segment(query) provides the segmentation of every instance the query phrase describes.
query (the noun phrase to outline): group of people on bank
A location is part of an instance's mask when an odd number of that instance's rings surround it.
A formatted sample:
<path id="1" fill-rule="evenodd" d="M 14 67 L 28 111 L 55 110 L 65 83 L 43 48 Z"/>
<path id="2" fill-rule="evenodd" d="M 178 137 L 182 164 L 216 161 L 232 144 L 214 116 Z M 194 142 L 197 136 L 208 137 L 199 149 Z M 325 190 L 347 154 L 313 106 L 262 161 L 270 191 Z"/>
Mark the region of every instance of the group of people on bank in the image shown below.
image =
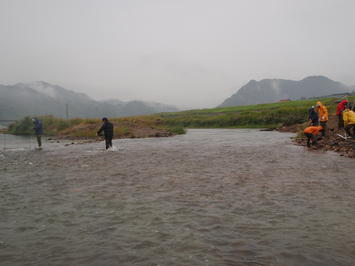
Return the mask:
<path id="1" fill-rule="evenodd" d="M 323 105 L 319 100 L 316 104 L 316 106 L 312 106 L 309 110 L 309 116 L 310 126 L 308 127 L 304 130 L 304 134 L 307 138 L 307 146 L 310 147 L 311 145 L 311 139 L 314 146 L 317 142 L 319 132 L 320 133 L 324 136 L 325 136 L 327 127 L 328 117 L 328 111 L 325 105 Z"/>
<path id="2" fill-rule="evenodd" d="M 309 118 L 310 125 L 304 129 L 304 134 L 307 138 L 307 146 L 315 145 L 317 142 L 318 136 L 320 133 L 324 137 L 326 134 L 328 118 L 328 111 L 325 105 L 324 106 L 319 100 L 316 105 L 317 106 L 312 106 L 309 110 Z M 355 112 L 351 109 L 354 108 L 355 110 L 355 106 L 353 106 L 345 99 L 344 99 L 338 103 L 337 107 L 336 114 L 338 118 L 338 129 L 344 129 L 347 134 L 355 140 Z"/>

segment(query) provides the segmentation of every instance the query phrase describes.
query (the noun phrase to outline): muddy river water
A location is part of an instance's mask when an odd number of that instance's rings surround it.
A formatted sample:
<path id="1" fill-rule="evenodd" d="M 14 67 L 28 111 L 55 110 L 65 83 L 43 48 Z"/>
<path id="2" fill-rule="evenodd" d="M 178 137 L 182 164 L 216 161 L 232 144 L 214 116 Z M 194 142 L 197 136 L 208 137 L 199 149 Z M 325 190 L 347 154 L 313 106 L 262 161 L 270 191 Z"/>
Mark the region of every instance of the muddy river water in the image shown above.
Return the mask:
<path id="1" fill-rule="evenodd" d="M 68 146 L 46 143 L 43 150 L 21 149 L 0 151 L 0 265 L 245 265 L 249 266 L 272 265 L 355 265 L 355 161 L 332 153 L 307 152 L 305 148 L 292 145 L 290 141 L 291 134 L 253 130 L 191 130 L 185 135 L 168 138 L 134 139 L 115 140 L 116 151 L 105 152 L 103 142 Z"/>

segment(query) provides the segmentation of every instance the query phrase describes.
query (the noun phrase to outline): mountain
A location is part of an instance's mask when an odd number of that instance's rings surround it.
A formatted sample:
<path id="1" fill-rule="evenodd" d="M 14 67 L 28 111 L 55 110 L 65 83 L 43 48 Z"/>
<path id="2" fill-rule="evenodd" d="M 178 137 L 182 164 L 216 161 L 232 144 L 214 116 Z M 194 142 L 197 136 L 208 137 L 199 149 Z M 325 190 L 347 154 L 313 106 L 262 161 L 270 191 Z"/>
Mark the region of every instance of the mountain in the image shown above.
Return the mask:
<path id="1" fill-rule="evenodd" d="M 234 94 L 223 102 L 219 107 L 232 106 L 246 105 L 268 103 L 275 102 L 285 99 L 295 100 L 302 98 L 316 97 L 338 93 L 350 92 L 350 88 L 342 83 L 334 81 L 324 76 L 311 76 L 299 81 L 280 79 L 264 79 L 260 81 L 251 80 Z"/>
<path id="2" fill-rule="evenodd" d="M 66 118 L 66 105 L 68 105 L 69 117 L 72 118 L 76 117 L 85 118 L 96 118 L 105 116 L 110 117 L 117 117 L 157 113 L 164 112 L 178 111 L 177 107 L 156 103 L 152 103 L 140 101 L 133 101 L 125 102 L 117 100 L 96 101 L 84 94 L 75 92 L 56 85 L 54 85 L 41 81 L 28 84 L 21 83 L 13 85 L 0 85 L 0 119 L 18 119 L 26 116 L 51 115 Z"/>

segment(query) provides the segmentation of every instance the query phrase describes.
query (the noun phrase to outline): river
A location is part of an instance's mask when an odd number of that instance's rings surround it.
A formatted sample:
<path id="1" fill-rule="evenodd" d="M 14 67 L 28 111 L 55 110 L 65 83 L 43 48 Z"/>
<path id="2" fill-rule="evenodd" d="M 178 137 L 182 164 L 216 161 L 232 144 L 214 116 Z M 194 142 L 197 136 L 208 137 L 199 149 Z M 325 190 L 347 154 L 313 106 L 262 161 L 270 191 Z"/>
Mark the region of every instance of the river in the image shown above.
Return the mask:
<path id="1" fill-rule="evenodd" d="M 243 129 L 220 129 L 202 130 L 194 129 L 183 135 L 167 138 L 130 139 L 114 140 L 116 151 L 105 152 L 103 142 L 67 146 L 63 143 L 46 143 L 41 151 L 30 149 L 0 151 L 0 265 L 244 265 L 248 266 L 315 265 L 355 265 L 355 163 L 353 159 L 341 157 L 336 153 L 310 152 L 303 147 L 292 145 L 290 139 L 292 134 Z"/>

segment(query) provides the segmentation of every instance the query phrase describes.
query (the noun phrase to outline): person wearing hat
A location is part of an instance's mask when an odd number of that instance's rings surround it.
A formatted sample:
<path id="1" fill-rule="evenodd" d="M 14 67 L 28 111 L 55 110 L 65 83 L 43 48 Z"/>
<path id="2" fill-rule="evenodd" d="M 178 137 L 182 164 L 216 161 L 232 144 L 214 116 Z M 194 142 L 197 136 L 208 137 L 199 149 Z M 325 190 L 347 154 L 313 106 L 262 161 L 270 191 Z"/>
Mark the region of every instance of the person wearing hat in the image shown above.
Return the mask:
<path id="1" fill-rule="evenodd" d="M 326 128 L 327 128 L 328 114 L 327 108 L 319 101 L 318 101 L 316 105 L 316 109 L 318 113 L 319 119 L 320 124 L 323 128 L 322 132 L 322 136 L 325 136 Z"/>
<path id="2" fill-rule="evenodd" d="M 110 122 L 108 120 L 105 116 L 104 118 L 102 118 L 103 123 L 101 127 L 97 133 L 97 135 L 100 135 L 103 130 L 104 133 L 106 147 L 106 151 L 107 150 L 111 147 L 112 148 L 113 129 L 113 124 Z"/>
<path id="3" fill-rule="evenodd" d="M 307 138 L 307 147 L 310 147 L 311 145 L 310 140 L 312 140 L 312 145 L 316 145 L 317 143 L 318 135 L 323 129 L 323 127 L 321 126 L 310 126 L 304 129 L 304 134 Z"/>
<path id="4" fill-rule="evenodd" d="M 39 118 L 36 118 L 36 117 L 32 119 L 34 125 L 33 129 L 35 133 L 38 145 L 38 149 L 42 149 L 42 144 L 41 137 L 43 134 L 43 128 L 41 120 L 37 119 Z"/>
<path id="5" fill-rule="evenodd" d="M 340 129 L 344 128 L 343 112 L 345 110 L 348 103 L 349 102 L 345 99 L 344 99 L 338 103 L 337 107 L 336 114 L 338 118 L 338 129 Z"/>
<path id="6" fill-rule="evenodd" d="M 318 115 L 314 108 L 314 106 L 313 106 L 308 110 L 309 112 L 309 121 L 310 121 L 312 126 L 318 126 L 319 120 Z"/>

